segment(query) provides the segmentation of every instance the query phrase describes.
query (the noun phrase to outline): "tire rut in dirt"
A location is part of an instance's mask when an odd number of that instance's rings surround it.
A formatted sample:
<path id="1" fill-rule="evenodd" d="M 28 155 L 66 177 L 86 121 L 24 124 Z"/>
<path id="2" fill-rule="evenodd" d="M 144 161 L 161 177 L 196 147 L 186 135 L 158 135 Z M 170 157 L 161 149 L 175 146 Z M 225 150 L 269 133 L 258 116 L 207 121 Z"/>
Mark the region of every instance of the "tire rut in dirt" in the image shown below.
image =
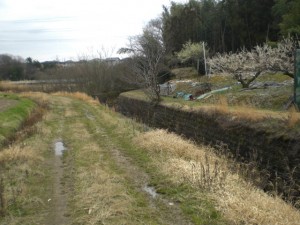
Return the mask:
<path id="1" fill-rule="evenodd" d="M 178 204 L 169 199 L 164 196 L 158 194 L 154 197 L 149 191 L 149 187 L 148 185 L 150 181 L 149 175 L 140 167 L 135 163 L 133 159 L 125 155 L 120 147 L 116 145 L 112 139 L 105 130 L 105 128 L 102 124 L 101 117 L 98 116 L 93 112 L 86 108 L 83 111 L 83 112 L 89 123 L 95 133 L 95 138 L 101 139 L 103 144 L 109 151 L 112 157 L 116 164 L 121 170 L 125 172 L 126 179 L 130 182 L 132 186 L 136 191 L 140 193 L 146 198 L 149 205 L 156 210 L 158 216 L 162 218 L 164 224 L 180 225 L 183 224 L 193 224 L 185 218 Z M 152 192 L 156 191 L 150 187 Z"/>

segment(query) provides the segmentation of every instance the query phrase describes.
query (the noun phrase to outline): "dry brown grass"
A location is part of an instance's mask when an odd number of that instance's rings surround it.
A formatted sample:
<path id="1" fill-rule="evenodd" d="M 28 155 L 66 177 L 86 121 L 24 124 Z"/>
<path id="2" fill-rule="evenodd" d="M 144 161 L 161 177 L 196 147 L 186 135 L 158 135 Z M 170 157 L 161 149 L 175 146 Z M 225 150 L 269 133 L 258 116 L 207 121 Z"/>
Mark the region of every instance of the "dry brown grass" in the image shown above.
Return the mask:
<path id="1" fill-rule="evenodd" d="M 300 122 L 300 113 L 298 112 L 297 111 L 295 107 L 291 107 L 288 112 L 288 120 L 287 118 L 288 127 L 291 128 L 295 126 L 298 122 L 299 120 Z"/>
<path id="2" fill-rule="evenodd" d="M 16 84 L 9 81 L 1 81 L 0 84 L 0 91 L 7 92 L 25 92 L 30 91 L 30 90 L 29 86 L 20 84 Z"/>
<path id="3" fill-rule="evenodd" d="M 294 225 L 299 224 L 300 218 L 300 212 L 279 198 L 270 196 L 255 187 L 241 178 L 238 174 L 231 172 L 228 162 L 227 162 L 213 154 L 210 148 L 196 146 L 191 142 L 184 140 L 180 137 L 162 130 L 157 130 L 142 134 L 135 138 L 135 143 L 153 153 L 151 154 L 156 160 L 158 165 L 165 174 L 173 176 L 173 182 L 180 183 L 187 183 L 196 188 L 201 192 L 206 188 L 216 203 L 217 207 L 232 224 L 271 224 Z"/>
<path id="4" fill-rule="evenodd" d="M 0 163 L 1 165 L 13 162 L 17 162 L 18 163 L 31 160 L 36 160 L 41 159 L 40 157 L 36 155 L 34 151 L 30 148 L 25 147 L 23 148 L 18 145 L 13 145 L 1 151 L 0 152 Z"/>
<path id="5" fill-rule="evenodd" d="M 233 119 L 239 119 L 248 121 L 253 122 L 257 122 L 262 121 L 268 119 L 274 119 L 285 120 L 289 117 L 289 113 L 285 112 L 278 112 L 267 110 L 260 110 L 247 105 L 241 106 L 230 107 L 225 103 L 220 103 L 224 105 L 207 105 L 197 108 L 197 110 L 205 112 L 210 114 L 215 112 L 229 117 Z"/>
<path id="6" fill-rule="evenodd" d="M 78 161 L 78 169 L 76 175 L 76 193 L 74 197 L 75 203 L 75 208 L 81 210 L 74 212 L 76 220 L 79 224 L 123 224 L 129 216 L 133 200 L 127 193 L 126 188 L 124 185 L 124 178 L 120 175 L 114 172 L 110 171 L 109 167 L 105 161 L 101 160 L 103 156 L 103 151 L 92 139 L 92 138 L 82 123 L 75 123 L 71 126 L 74 128 L 73 137 L 78 137 L 78 138 L 75 144 L 79 150 L 73 149 L 76 153 L 76 157 Z M 81 140 L 85 140 L 84 144 Z"/>
<path id="7" fill-rule="evenodd" d="M 78 217 L 77 220 L 79 223 L 90 224 L 99 224 L 99 222 L 104 221 L 108 222 L 116 217 L 128 216 L 128 204 L 132 201 L 131 197 L 124 192 L 123 188 L 118 184 L 122 182 L 119 176 L 113 176 L 109 173 L 101 169 L 101 163 L 92 165 L 88 170 L 84 169 L 78 171 L 79 185 L 78 194 L 76 197 L 76 207 L 83 210 L 82 216 Z"/>
<path id="8" fill-rule="evenodd" d="M 258 122 L 267 119 L 273 119 L 286 120 L 290 117 L 288 112 L 277 112 L 275 111 L 258 109 L 249 105 L 229 106 L 226 97 L 220 97 L 218 103 L 218 104 L 195 105 L 183 104 L 171 102 L 162 102 L 161 104 L 169 107 L 179 109 L 185 111 L 196 111 L 211 115 L 216 113 L 220 115 L 223 115 L 231 119 L 235 119 L 248 121 L 253 122 Z"/>
<path id="9" fill-rule="evenodd" d="M 229 113 L 229 109 L 227 99 L 225 96 L 220 96 L 219 100 L 219 104 L 215 106 L 217 111 L 221 113 L 227 113 L 225 114 Z"/>
<path id="10" fill-rule="evenodd" d="M 22 146 L 19 144 L 15 144 L 1 151 L 0 152 L 0 204 L 0 214 L 5 215 L 9 205 L 15 205 L 20 202 L 25 202 L 27 191 L 27 184 L 28 176 L 32 171 L 33 166 L 38 162 L 43 161 L 43 158 L 36 154 L 32 148 L 26 146 Z"/>
<path id="11" fill-rule="evenodd" d="M 82 92 L 57 92 L 52 95 L 57 96 L 61 96 L 72 97 L 89 103 L 94 105 L 98 105 L 100 104 L 98 100 L 99 99 L 95 99 L 88 95 Z"/>
<path id="12" fill-rule="evenodd" d="M 51 96 L 48 94 L 41 92 L 33 92 L 27 91 L 29 92 L 24 92 L 20 94 L 20 96 L 30 98 L 34 100 L 40 104 L 41 105 L 47 105 L 49 103 Z"/>

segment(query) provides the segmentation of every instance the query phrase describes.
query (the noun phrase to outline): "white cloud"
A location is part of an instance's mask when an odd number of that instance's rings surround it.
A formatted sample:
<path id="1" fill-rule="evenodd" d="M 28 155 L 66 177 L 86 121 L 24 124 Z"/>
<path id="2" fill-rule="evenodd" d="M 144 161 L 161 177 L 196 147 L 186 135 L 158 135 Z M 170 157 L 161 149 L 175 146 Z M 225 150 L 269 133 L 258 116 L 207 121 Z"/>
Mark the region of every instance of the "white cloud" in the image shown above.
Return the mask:
<path id="1" fill-rule="evenodd" d="M 64 59 L 76 58 L 78 54 L 83 53 L 92 48 L 95 49 L 103 46 L 107 49 L 115 48 L 115 50 L 125 45 L 128 37 L 141 33 L 143 27 L 149 20 L 158 16 L 162 11 L 162 5 L 169 5 L 170 0 L 76 0 L 54 0 L 50 1 L 38 0 L 29 0 L 25 1 L 17 0 L 0 0 L 0 53 L 9 53 L 19 55 L 26 57 L 30 56 L 39 60 L 51 60 L 57 57 Z"/>

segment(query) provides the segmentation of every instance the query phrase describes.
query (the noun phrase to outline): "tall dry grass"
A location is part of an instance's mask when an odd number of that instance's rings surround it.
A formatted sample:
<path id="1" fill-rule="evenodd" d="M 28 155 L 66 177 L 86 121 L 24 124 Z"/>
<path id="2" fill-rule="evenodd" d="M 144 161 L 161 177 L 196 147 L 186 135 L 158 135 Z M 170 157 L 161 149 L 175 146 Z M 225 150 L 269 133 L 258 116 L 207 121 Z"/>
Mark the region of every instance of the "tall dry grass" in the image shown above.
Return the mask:
<path id="1" fill-rule="evenodd" d="M 36 92 L 26 91 L 28 92 L 24 92 L 20 94 L 20 96 L 30 98 L 34 100 L 39 103 L 39 105 L 45 106 L 49 104 L 51 96 L 48 94 L 41 92 Z"/>
<path id="2" fill-rule="evenodd" d="M 32 149 L 26 147 L 22 148 L 21 146 L 17 145 L 12 145 L 14 146 L 9 146 L 9 147 L 1 151 L 0 152 L 0 165 L 2 165 L 14 162 L 15 164 L 16 162 L 19 163 L 24 162 L 32 160 L 38 160 L 42 158 L 38 157 Z"/>
<path id="3" fill-rule="evenodd" d="M 234 173 L 230 168 L 230 163 L 223 158 L 216 156 L 212 151 L 212 149 L 204 146 L 199 147 L 175 134 L 169 133 L 163 130 L 157 130 L 141 134 L 134 139 L 135 143 L 139 146 L 149 151 L 156 161 L 162 172 L 172 177 L 174 183 L 188 183 L 200 192 L 205 188 L 216 204 L 216 207 L 222 212 L 226 219 L 229 219 L 234 224 L 263 224 L 267 225 L 271 224 L 294 225 L 299 224 L 300 218 L 300 212 L 296 209 L 282 200 L 278 197 L 272 197 L 255 187 L 249 182 L 245 181 L 238 173 Z"/>
<path id="4" fill-rule="evenodd" d="M 220 96 L 217 104 L 196 104 L 190 105 L 179 103 L 169 102 L 165 101 L 160 104 L 173 108 L 179 109 L 183 111 L 191 111 L 202 112 L 210 115 L 215 113 L 219 115 L 223 115 L 228 117 L 228 118 L 253 122 L 259 122 L 268 119 L 277 119 L 287 121 L 289 117 L 290 113 L 288 112 L 278 111 L 266 110 L 258 109 L 250 105 L 245 105 L 247 104 L 236 106 L 232 106 L 228 104 L 228 100 L 225 96 Z"/>
<path id="5" fill-rule="evenodd" d="M 300 120 L 300 113 L 298 112 L 297 111 L 295 107 L 294 106 L 290 108 L 288 112 L 288 120 L 287 118 L 288 127 L 291 128 L 295 126 Z"/>
<path id="6" fill-rule="evenodd" d="M 29 86 L 21 84 L 17 84 L 9 81 L 0 81 L 0 91 L 5 92 L 23 92 L 30 91 L 30 90 Z"/>
<path id="7" fill-rule="evenodd" d="M 88 132 L 82 123 L 79 122 L 72 124 L 73 131 L 72 134 L 75 139 L 76 136 L 78 141 L 73 142 L 73 153 L 76 154 L 77 164 L 75 188 L 75 193 L 73 197 L 76 211 L 72 212 L 77 224 L 87 224 L 91 225 L 98 224 L 125 224 L 130 216 L 130 210 L 132 210 L 132 205 L 134 201 L 128 193 L 124 184 L 125 181 L 123 177 L 110 169 L 108 162 L 102 159 L 104 152 L 95 142 L 92 135 Z M 81 141 L 85 139 L 85 143 Z"/>
<path id="8" fill-rule="evenodd" d="M 249 121 L 254 122 L 262 121 L 263 120 L 273 118 L 278 119 L 282 119 L 286 120 L 287 119 L 289 114 L 286 112 L 277 112 L 269 110 L 261 110 L 246 104 L 237 106 L 230 106 L 229 107 L 227 98 L 223 96 L 222 95 L 219 99 L 219 103 L 215 105 L 210 105 L 200 106 L 202 107 L 198 109 L 207 113 L 216 112 L 222 115 L 222 114 L 228 116 L 232 118 L 240 119 Z"/>
<path id="9" fill-rule="evenodd" d="M 85 93 L 81 92 L 57 92 L 52 95 L 57 96 L 61 96 L 72 97 L 89 103 L 93 105 L 99 105 L 100 103 L 98 99 L 95 99 Z"/>
<path id="10" fill-rule="evenodd" d="M 28 175 L 31 171 L 32 166 L 37 162 L 44 160 L 40 156 L 36 155 L 34 151 L 30 148 L 25 146 L 18 145 L 14 145 L 0 151 L 0 215 L 5 215 L 8 207 L 11 207 L 17 204 L 25 198 L 26 194 L 26 183 L 28 179 Z"/>

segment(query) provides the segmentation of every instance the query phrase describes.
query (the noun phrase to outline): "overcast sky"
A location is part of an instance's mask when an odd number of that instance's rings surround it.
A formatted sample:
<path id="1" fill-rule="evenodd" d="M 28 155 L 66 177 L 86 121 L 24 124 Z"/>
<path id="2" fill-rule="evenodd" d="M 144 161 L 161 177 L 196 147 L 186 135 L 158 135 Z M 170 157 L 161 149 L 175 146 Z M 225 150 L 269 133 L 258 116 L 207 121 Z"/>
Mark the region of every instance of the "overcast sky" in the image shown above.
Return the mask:
<path id="1" fill-rule="evenodd" d="M 24 58 L 31 57 L 36 60 L 42 61 L 59 59 L 61 61 L 70 59 L 77 60 L 79 56 L 86 55 L 95 55 L 100 51 L 106 57 L 114 57 L 118 49 L 125 46 L 129 36 L 140 34 L 148 21 L 157 17 L 162 13 L 162 5 L 170 6 L 170 0 L 63 0 L 0 0 L 0 54 L 6 53 L 20 56 Z M 175 0 L 175 2 L 187 2 L 187 0 Z"/>

